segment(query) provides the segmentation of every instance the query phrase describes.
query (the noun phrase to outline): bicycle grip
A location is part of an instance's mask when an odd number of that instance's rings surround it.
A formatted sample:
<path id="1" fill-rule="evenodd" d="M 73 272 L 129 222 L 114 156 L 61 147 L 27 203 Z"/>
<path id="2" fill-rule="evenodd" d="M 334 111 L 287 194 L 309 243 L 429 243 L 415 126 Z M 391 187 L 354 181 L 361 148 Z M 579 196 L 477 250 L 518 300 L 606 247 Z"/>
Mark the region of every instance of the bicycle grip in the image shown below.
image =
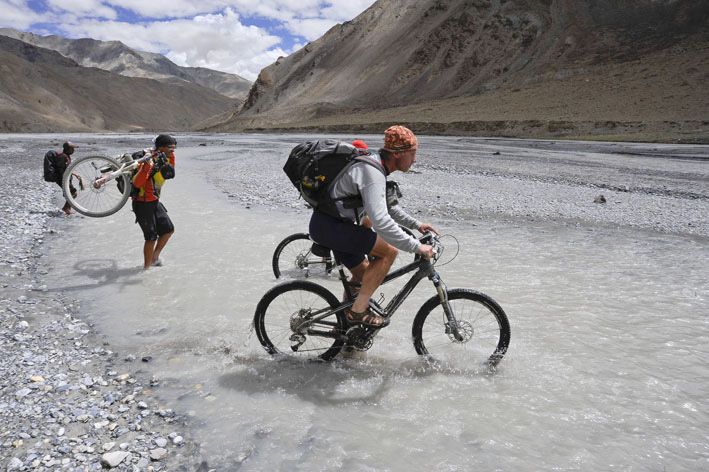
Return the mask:
<path id="1" fill-rule="evenodd" d="M 419 241 L 423 244 L 431 244 L 435 236 L 435 235 L 431 230 L 427 230 L 423 235 L 419 237 Z"/>

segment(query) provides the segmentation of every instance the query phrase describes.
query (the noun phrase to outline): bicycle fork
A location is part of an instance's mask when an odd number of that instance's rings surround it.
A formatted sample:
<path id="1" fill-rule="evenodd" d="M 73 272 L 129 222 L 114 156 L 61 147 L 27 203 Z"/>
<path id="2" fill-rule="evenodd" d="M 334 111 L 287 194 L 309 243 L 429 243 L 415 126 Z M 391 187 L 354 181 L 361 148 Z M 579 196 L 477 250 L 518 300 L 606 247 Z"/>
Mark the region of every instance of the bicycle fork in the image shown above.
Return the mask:
<path id="1" fill-rule="evenodd" d="M 447 320 L 445 324 L 445 333 L 450 336 L 451 334 L 457 342 L 463 342 L 464 338 L 460 333 L 458 324 L 449 302 L 448 294 L 446 285 L 441 279 L 438 273 L 434 271 L 430 278 L 438 294 L 444 312 Z"/>

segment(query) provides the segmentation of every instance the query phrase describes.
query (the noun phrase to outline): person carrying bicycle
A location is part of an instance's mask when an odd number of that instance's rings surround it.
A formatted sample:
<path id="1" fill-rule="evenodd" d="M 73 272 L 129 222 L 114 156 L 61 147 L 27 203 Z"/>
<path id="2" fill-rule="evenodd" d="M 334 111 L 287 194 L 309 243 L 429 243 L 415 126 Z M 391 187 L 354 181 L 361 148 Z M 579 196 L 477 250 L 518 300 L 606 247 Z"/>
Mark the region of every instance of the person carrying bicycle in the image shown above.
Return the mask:
<path id="1" fill-rule="evenodd" d="M 355 163 L 333 185 L 330 195 L 335 200 L 340 219 L 316 210 L 312 214 L 309 227 L 309 232 L 314 241 L 333 250 L 340 260 L 352 272 L 352 282 L 361 282 L 361 287 L 352 307 L 346 310 L 346 317 L 349 323 L 375 327 L 385 327 L 388 321 L 369 310 L 369 300 L 388 272 L 398 254 L 398 250 L 420 254 L 429 259 L 433 256 L 433 247 L 423 244 L 403 231 L 398 224 L 422 232 L 429 230 L 438 233 L 431 224 L 421 222 L 409 215 L 397 205 L 387 206 L 387 175 L 397 170 L 407 172 L 415 161 L 418 142 L 413 132 L 404 126 L 396 125 L 385 130 L 384 147 L 377 152 L 369 151 L 369 155 L 383 164 L 386 175 L 367 163 Z M 352 209 L 344 207 L 342 198 L 361 196 L 362 207 Z M 367 221 L 372 225 L 357 225 L 355 221 Z M 367 255 L 376 257 L 372 262 L 368 262 Z"/>
<path id="2" fill-rule="evenodd" d="M 162 265 L 159 257 L 165 245 L 174 232 L 174 226 L 165 207 L 159 200 L 161 189 L 167 179 L 175 178 L 175 160 L 174 151 L 176 147 L 176 139 L 168 134 L 160 134 L 153 139 L 154 146 L 151 150 L 138 152 L 133 155 L 134 158 L 141 158 L 150 152 L 152 159 L 140 164 L 133 178 L 132 207 L 136 217 L 136 221 L 140 226 L 143 232 L 145 241 L 143 249 L 144 261 L 144 269 Z"/>
<path id="3" fill-rule="evenodd" d="M 61 188 L 64 174 L 68 166 L 71 162 L 71 155 L 74 153 L 76 145 L 70 141 L 65 141 L 62 146 L 62 152 L 57 154 L 54 163 L 57 172 L 56 173 L 57 178 L 56 182 Z M 61 210 L 67 215 L 72 215 L 71 206 L 68 200 L 67 200 Z M 70 182 L 70 192 L 73 197 L 77 197 L 77 190 Z"/>

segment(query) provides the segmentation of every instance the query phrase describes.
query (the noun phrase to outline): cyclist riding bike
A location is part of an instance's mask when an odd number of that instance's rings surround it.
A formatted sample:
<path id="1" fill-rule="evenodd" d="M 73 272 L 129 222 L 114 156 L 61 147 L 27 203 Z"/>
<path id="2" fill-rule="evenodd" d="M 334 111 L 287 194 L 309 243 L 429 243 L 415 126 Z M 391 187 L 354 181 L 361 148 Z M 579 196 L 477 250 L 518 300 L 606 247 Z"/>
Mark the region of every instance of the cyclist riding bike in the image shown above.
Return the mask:
<path id="1" fill-rule="evenodd" d="M 336 201 L 339 218 L 314 210 L 310 221 L 309 232 L 314 241 L 332 249 L 352 274 L 351 282 L 362 282 L 359 292 L 352 307 L 346 310 L 346 318 L 349 323 L 373 327 L 385 327 L 389 321 L 369 310 L 369 300 L 384 279 L 397 256 L 399 250 L 420 254 L 428 260 L 433 256 L 433 247 L 422 243 L 402 230 L 399 225 L 424 232 L 428 230 L 438 233 L 431 224 L 421 222 L 407 213 L 397 205 L 387 205 L 387 176 L 394 171 L 408 171 L 415 161 L 418 142 L 413 132 L 404 126 L 396 125 L 385 130 L 384 147 L 377 152 L 367 151 L 370 158 L 380 161 L 384 168 L 385 174 L 373 166 L 363 162 L 352 165 L 333 185 L 329 196 Z M 361 205 L 356 208 L 346 208 L 342 201 L 350 197 L 361 197 Z M 355 223 L 367 220 L 371 227 Z M 375 257 L 370 263 L 366 255 Z"/>

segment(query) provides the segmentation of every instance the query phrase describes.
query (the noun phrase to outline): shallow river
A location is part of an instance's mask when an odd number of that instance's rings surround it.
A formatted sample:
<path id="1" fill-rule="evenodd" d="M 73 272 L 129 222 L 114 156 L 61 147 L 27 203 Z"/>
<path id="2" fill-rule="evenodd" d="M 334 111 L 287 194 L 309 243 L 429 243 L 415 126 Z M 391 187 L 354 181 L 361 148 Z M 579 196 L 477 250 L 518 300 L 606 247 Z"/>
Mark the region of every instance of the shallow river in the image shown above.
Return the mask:
<path id="1" fill-rule="evenodd" d="M 81 301 L 79 316 L 92 321 L 121 360 L 129 354 L 152 359 L 139 367 L 162 381 L 155 391 L 166 407 L 190 414 L 193 430 L 188 433 L 201 444 L 210 466 L 225 470 L 461 471 L 466 470 L 630 470 L 709 470 L 709 284 L 706 271 L 709 249 L 706 239 L 631 230 L 579 225 L 433 221 L 442 233 L 456 235 L 461 253 L 438 271 L 449 287 L 475 288 L 495 298 L 507 312 L 513 329 L 510 349 L 495 374 L 485 373 L 468 364 L 436 371 L 419 360 L 410 339 L 411 320 L 422 302 L 434 294 L 429 282 L 422 282 L 367 354 L 326 364 L 297 365 L 272 360 L 260 346 L 250 324 L 261 295 L 276 283 L 269 265 L 273 249 L 284 236 L 307 229 L 307 214 L 255 205 L 249 208 L 205 182 L 216 163 L 200 159 L 208 150 L 196 147 L 179 149 L 178 177 L 166 186 L 163 198 L 177 229 L 164 252 L 165 266 L 142 272 L 142 236 L 128 205 L 116 215 L 100 219 L 73 217 L 57 222 L 59 236 L 49 241 L 54 269 L 48 287 Z"/>

